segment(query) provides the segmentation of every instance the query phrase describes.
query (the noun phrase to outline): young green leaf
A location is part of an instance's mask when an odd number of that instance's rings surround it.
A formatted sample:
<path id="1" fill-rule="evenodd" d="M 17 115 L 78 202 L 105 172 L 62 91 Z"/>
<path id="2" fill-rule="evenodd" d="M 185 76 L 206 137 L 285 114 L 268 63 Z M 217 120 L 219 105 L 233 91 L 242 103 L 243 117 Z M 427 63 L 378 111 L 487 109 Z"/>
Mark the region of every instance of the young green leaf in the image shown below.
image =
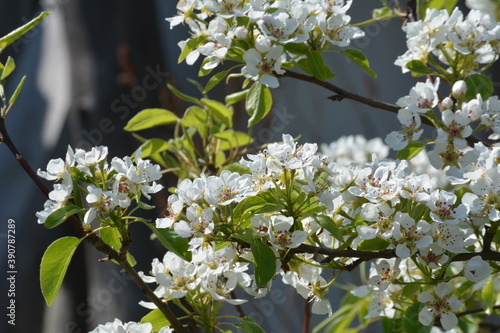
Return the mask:
<path id="1" fill-rule="evenodd" d="M 244 332 L 249 333 L 265 333 L 265 332 L 260 326 L 256 324 L 252 318 L 248 317 L 244 317 L 243 319 L 242 317 L 242 323 L 235 324 L 233 325 L 237 327 L 240 329 Z"/>
<path id="2" fill-rule="evenodd" d="M 167 84 L 167 86 L 172 92 L 175 95 L 179 98 L 185 101 L 190 102 L 194 104 L 199 104 L 199 100 L 196 98 L 188 95 L 181 92 L 173 86 L 171 84 Z"/>
<path id="3" fill-rule="evenodd" d="M 348 49 L 340 51 L 342 54 L 346 56 L 355 63 L 361 68 L 368 73 L 371 77 L 376 78 L 377 76 L 375 72 L 370 68 L 370 65 L 368 60 L 364 54 L 360 51 L 355 49 Z"/>
<path id="4" fill-rule="evenodd" d="M 207 93 L 217 85 L 226 77 L 230 70 L 226 70 L 218 73 L 211 77 L 207 83 L 203 91 L 203 93 Z"/>
<path id="5" fill-rule="evenodd" d="M 162 139 L 158 138 L 152 138 L 143 143 L 139 148 L 142 152 L 140 157 L 144 159 L 150 157 L 159 155 L 162 152 L 168 149 L 170 146 L 168 142 Z"/>
<path id="6" fill-rule="evenodd" d="M 253 142 L 253 138 L 246 133 L 232 130 L 228 130 L 215 134 L 214 136 L 222 141 L 219 147 L 222 151 L 233 149 L 239 147 L 248 145 Z"/>
<path id="7" fill-rule="evenodd" d="M 485 311 L 487 315 L 492 315 L 494 312 L 494 306 L 496 302 L 498 295 L 495 291 L 495 283 L 496 277 L 492 276 L 490 276 L 484 286 L 482 290 L 482 296 L 483 302 L 485 306 L 486 311 Z"/>
<path id="8" fill-rule="evenodd" d="M 344 242 L 344 239 L 342 233 L 333 220 L 329 217 L 325 215 L 320 214 L 316 214 L 318 215 L 313 216 L 314 220 L 322 227 L 328 231 L 331 235 L 341 242 Z"/>
<path id="9" fill-rule="evenodd" d="M 187 109 L 186 110 L 183 117 L 181 121 L 181 124 L 186 127 L 197 126 L 202 126 L 207 125 L 208 117 L 207 112 L 200 107 L 198 106 L 192 106 Z"/>
<path id="10" fill-rule="evenodd" d="M 59 225 L 66 221 L 69 217 L 82 211 L 84 210 L 80 207 L 73 205 L 69 205 L 58 209 L 50 214 L 46 219 L 44 224 L 46 228 L 51 229 L 58 226 Z"/>
<path id="11" fill-rule="evenodd" d="M 405 147 L 399 151 L 398 152 L 396 158 L 400 160 L 410 160 L 419 154 L 425 148 L 426 144 L 424 143 L 416 142 L 412 142 L 414 143 L 410 143 Z"/>
<path id="12" fill-rule="evenodd" d="M 232 105 L 246 98 L 248 94 L 249 90 L 250 89 L 246 89 L 241 91 L 240 91 L 226 96 L 225 99 L 226 104 L 228 105 Z"/>
<path id="13" fill-rule="evenodd" d="M 465 98 L 468 100 L 475 99 L 478 93 L 480 94 L 483 100 L 487 99 L 492 96 L 493 90 L 493 86 L 491 80 L 487 77 L 481 74 L 474 74 L 469 76 L 465 79 L 467 90 Z"/>
<path id="14" fill-rule="evenodd" d="M 192 255 L 190 251 L 188 250 L 189 248 L 188 240 L 177 235 L 174 230 L 168 229 L 158 229 L 153 224 L 145 223 L 154 233 L 158 238 L 158 239 L 166 248 L 185 260 L 187 261 L 191 261 Z"/>
<path id="15" fill-rule="evenodd" d="M 44 18 L 50 14 L 50 12 L 41 12 L 39 16 L 33 19 L 24 25 L 16 29 L 0 39 L 0 53 L 9 45 L 21 37 L 30 30 L 40 23 Z"/>
<path id="16" fill-rule="evenodd" d="M 199 45 L 208 37 L 206 35 L 202 35 L 188 40 L 184 46 L 178 59 L 178 63 L 180 63 Z"/>
<path id="17" fill-rule="evenodd" d="M 170 323 L 159 309 L 154 309 L 143 317 L 142 318 L 140 322 L 141 323 L 151 323 L 153 327 L 153 331 L 156 332 L 160 331 L 160 329 L 166 326 L 170 325 Z"/>
<path id="18" fill-rule="evenodd" d="M 4 68 L 0 77 L 0 81 L 2 81 L 5 79 L 14 71 L 15 67 L 15 63 L 14 59 L 9 56 L 4 66 Z"/>
<path id="19" fill-rule="evenodd" d="M 21 91 L 27 76 L 23 76 L 18 85 L 16 89 L 11 97 L 9 101 L 9 105 L 13 105 L 17 99 L 17 98 Z"/>
<path id="20" fill-rule="evenodd" d="M 403 327 L 405 332 L 425 333 L 429 333 L 431 330 L 433 325 L 425 326 L 421 324 L 418 318 L 420 312 L 424 305 L 420 303 L 415 303 L 408 307 L 403 316 Z"/>
<path id="21" fill-rule="evenodd" d="M 248 128 L 256 124 L 268 114 L 271 109 L 272 105 L 272 96 L 268 87 L 264 85 L 259 82 L 255 82 L 250 89 L 247 96 L 245 106 L 247 111 L 250 116 L 248 123 Z"/>
<path id="22" fill-rule="evenodd" d="M 385 240 L 381 238 L 372 238 L 374 239 L 364 240 L 359 244 L 357 249 L 361 251 L 376 251 L 383 250 L 387 249 L 390 244 L 390 243 Z"/>
<path id="23" fill-rule="evenodd" d="M 325 64 L 322 56 L 320 52 L 316 51 L 311 51 L 306 59 L 307 67 L 312 75 L 321 81 L 325 81 L 334 77 L 335 75 L 331 71 L 329 67 Z"/>
<path id="24" fill-rule="evenodd" d="M 82 240 L 75 237 L 63 237 L 53 242 L 46 250 L 42 258 L 40 269 L 40 280 L 42 293 L 47 304 L 49 306 L 54 302 L 63 280 L 72 257 L 77 247 Z"/>
<path id="25" fill-rule="evenodd" d="M 412 72 L 412 75 L 416 76 L 420 76 L 432 74 L 435 72 L 425 65 L 422 61 L 418 60 L 413 60 L 408 62 L 405 66 Z"/>
<path id="26" fill-rule="evenodd" d="M 298 55 L 306 55 L 309 53 L 310 49 L 310 48 L 303 43 L 288 43 L 284 44 L 284 47 L 287 52 Z"/>
<path id="27" fill-rule="evenodd" d="M 229 107 L 217 101 L 208 99 L 202 99 L 201 101 L 213 112 L 214 116 L 224 124 L 230 128 L 232 128 L 233 124 L 233 120 L 232 119 L 234 111 L 232 107 Z"/>
<path id="28" fill-rule="evenodd" d="M 265 244 L 259 239 L 254 239 L 251 245 L 251 249 L 255 262 L 255 279 L 257 287 L 262 287 L 266 285 L 275 275 L 276 271 L 276 258 L 271 248 Z"/>
<path id="29" fill-rule="evenodd" d="M 152 109 L 146 109 L 141 111 L 132 118 L 127 124 L 124 128 L 124 130 L 131 132 L 147 129 L 153 127 L 175 123 L 179 118 L 172 112 L 164 109 L 154 108 Z"/>

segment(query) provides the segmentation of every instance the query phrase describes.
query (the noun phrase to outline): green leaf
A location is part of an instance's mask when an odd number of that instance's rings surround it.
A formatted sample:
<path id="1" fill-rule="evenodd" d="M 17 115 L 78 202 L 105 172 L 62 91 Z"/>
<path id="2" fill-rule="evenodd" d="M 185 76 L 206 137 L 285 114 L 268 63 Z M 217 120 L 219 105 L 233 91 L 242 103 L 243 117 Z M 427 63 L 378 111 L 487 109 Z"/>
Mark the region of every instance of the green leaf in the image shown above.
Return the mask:
<path id="1" fill-rule="evenodd" d="M 360 51 L 355 49 L 348 49 L 340 51 L 342 54 L 346 56 L 354 62 L 361 68 L 368 73 L 371 77 L 376 78 L 377 76 L 375 72 L 370 68 L 370 65 L 368 60 L 364 54 Z"/>
<path id="2" fill-rule="evenodd" d="M 242 165 L 238 162 L 235 162 L 227 164 L 223 166 L 222 165 L 221 171 L 226 170 L 228 170 L 232 172 L 236 172 L 240 174 L 243 174 L 250 173 L 250 171 L 248 167 Z"/>
<path id="3" fill-rule="evenodd" d="M 83 211 L 84 210 L 80 207 L 73 205 L 69 205 L 58 209 L 50 214 L 46 219 L 45 223 L 44 224 L 46 228 L 51 229 L 61 224 L 66 221 L 69 217 L 73 215 Z"/>
<path id="4" fill-rule="evenodd" d="M 168 142 L 162 139 L 158 138 L 152 138 L 143 143 L 139 148 L 142 152 L 140 157 L 144 159 L 149 157 L 158 155 L 162 152 L 168 149 L 170 146 Z"/>
<path id="5" fill-rule="evenodd" d="M 153 327 L 153 332 L 157 332 L 162 328 L 170 325 L 170 323 L 159 309 L 154 309 L 143 317 L 140 321 L 140 323 L 151 323 Z"/>
<path id="6" fill-rule="evenodd" d="M 33 19 L 29 22 L 13 31 L 8 34 L 0 39 L 0 53 L 9 45 L 18 39 L 38 24 L 47 16 L 51 13 L 49 12 L 43 12 L 39 14 L 39 16 Z"/>
<path id="7" fill-rule="evenodd" d="M 259 82 L 255 82 L 250 89 L 247 96 L 245 106 L 250 118 L 248 121 L 248 127 L 255 125 L 267 115 L 271 109 L 272 105 L 272 96 L 270 91 L 268 87 L 264 85 Z"/>
<path id="8" fill-rule="evenodd" d="M 478 93 L 480 94 L 483 100 L 487 99 L 492 96 L 493 90 L 493 86 L 491 80 L 487 77 L 481 74 L 474 74 L 469 76 L 464 80 L 467 86 L 467 91 L 465 97 L 468 100 L 475 99 Z"/>
<path id="9" fill-rule="evenodd" d="M 412 284 L 408 284 L 403 287 L 403 296 L 406 296 L 404 297 L 409 298 L 418 293 L 420 289 L 420 284 L 416 283 Z"/>
<path id="10" fill-rule="evenodd" d="M 17 99 L 17 98 L 20 93 L 25 82 L 27 75 L 23 76 L 18 85 L 16 89 L 11 97 L 9 101 L 9 105 L 13 105 Z"/>
<path id="11" fill-rule="evenodd" d="M 115 250 L 119 252 L 122 243 L 121 241 L 121 237 L 120 233 L 117 229 L 116 227 L 111 227 L 107 228 L 104 228 L 99 231 L 99 235 L 104 242 L 106 243 Z"/>
<path id="12" fill-rule="evenodd" d="M 187 109 L 186 110 L 181 122 L 182 125 L 186 127 L 197 126 L 202 126 L 207 125 L 208 119 L 207 112 L 200 107 L 198 106 L 192 106 Z"/>
<path id="13" fill-rule="evenodd" d="M 252 196 L 247 198 L 246 198 L 239 202 L 234 209 L 232 213 L 232 218 L 235 220 L 239 219 L 243 214 L 244 212 L 253 207 L 258 206 L 265 204 L 266 204 L 266 201 L 262 198 L 258 196 Z"/>
<path id="14" fill-rule="evenodd" d="M 179 236 L 174 230 L 168 229 L 158 229 L 153 224 L 145 223 L 154 233 L 158 238 L 158 239 L 166 248 L 174 253 L 183 259 L 187 261 L 191 261 L 192 253 L 188 250 L 189 248 L 188 240 Z"/>
<path id="15" fill-rule="evenodd" d="M 393 13 L 392 12 L 391 8 L 387 7 L 381 7 L 383 8 L 378 8 L 373 10 L 372 14 L 372 18 L 377 19 L 381 18 L 385 16 L 389 16 Z"/>
<path id="16" fill-rule="evenodd" d="M 208 37 L 205 35 L 200 35 L 200 36 L 193 38 L 189 39 L 184 46 L 178 59 L 178 63 L 180 63 L 186 58 L 188 54 L 192 51 L 206 39 Z"/>
<path id="17" fill-rule="evenodd" d="M 419 76 L 432 74 L 435 72 L 434 71 L 425 65 L 422 61 L 418 60 L 413 60 L 408 62 L 405 66 L 407 68 L 411 71 L 414 76 Z"/>
<path id="18" fill-rule="evenodd" d="M 253 229 L 246 228 L 245 229 L 241 229 L 231 235 L 231 237 L 236 238 L 234 239 L 240 240 L 249 244 L 253 243 L 255 234 L 254 233 L 252 230 Z"/>
<path id="19" fill-rule="evenodd" d="M 364 240 L 358 245 L 357 250 L 364 251 L 376 251 L 383 250 L 387 249 L 390 244 L 390 243 L 383 239 L 379 237 L 368 240 Z"/>
<path id="20" fill-rule="evenodd" d="M 127 124 L 124 128 L 124 130 L 131 132 L 147 129 L 153 127 L 174 123 L 179 119 L 173 112 L 163 109 L 155 108 L 150 109 L 146 109 L 141 111 L 132 118 Z"/>
<path id="21" fill-rule="evenodd" d="M 320 52 L 316 51 L 311 51 L 306 60 L 307 67 L 312 75 L 321 81 L 325 81 L 334 77 L 335 75 L 331 71 L 329 67 L 325 64 L 322 56 Z"/>
<path id="22" fill-rule="evenodd" d="M 101 238 L 101 239 L 111 247 L 117 251 L 121 251 L 120 250 L 122 244 L 120 232 L 114 227 L 110 227 L 108 228 L 100 229 L 99 234 Z M 134 257 L 129 253 L 127 253 L 127 260 L 132 267 L 136 265 L 136 261 Z M 111 260 L 115 263 L 118 264 L 115 260 Z"/>
<path id="23" fill-rule="evenodd" d="M 248 94 L 249 90 L 250 89 L 246 89 L 241 91 L 240 91 L 226 96 L 225 99 L 226 104 L 228 105 L 232 105 L 246 98 Z"/>
<path id="24" fill-rule="evenodd" d="M 244 317 L 243 319 L 242 317 L 242 323 L 235 324 L 233 325 L 239 328 L 244 332 L 251 333 L 265 333 L 265 332 L 260 326 L 256 324 L 252 318 L 248 317 Z"/>
<path id="25" fill-rule="evenodd" d="M 175 95 L 182 100 L 190 102 L 194 104 L 199 104 L 199 100 L 196 98 L 188 95 L 181 92 L 173 86 L 171 84 L 167 84 L 167 86 L 172 92 Z"/>
<path id="26" fill-rule="evenodd" d="M 276 272 L 276 259 L 275 255 L 273 251 L 269 246 L 265 244 L 259 239 L 254 239 L 251 244 L 251 249 L 255 262 L 255 279 L 257 287 L 263 287 L 275 276 Z"/>
<path id="27" fill-rule="evenodd" d="M 77 247 L 82 240 L 75 237 L 63 237 L 53 242 L 46 250 L 42 258 L 40 269 L 40 280 L 42 293 L 47 304 L 49 306 L 54 302 L 63 280 L 72 257 Z"/>
<path id="28" fill-rule="evenodd" d="M 331 235 L 341 242 L 344 242 L 344 239 L 342 233 L 333 220 L 329 217 L 325 215 L 319 214 L 314 216 L 313 215 L 314 220 L 322 227 L 328 231 Z"/>
<path id="29" fill-rule="evenodd" d="M 138 201 L 137 203 L 138 207 L 144 210 L 151 210 L 157 207 L 153 206 L 155 205 L 150 205 L 141 201 Z"/>
<path id="30" fill-rule="evenodd" d="M 218 73 L 211 77 L 207 83 L 203 91 L 203 93 L 207 93 L 217 85 L 226 77 L 230 70 L 226 70 Z"/>
<path id="31" fill-rule="evenodd" d="M 234 111 L 232 107 L 229 107 L 217 101 L 208 99 L 202 99 L 201 101 L 213 112 L 214 116 L 224 124 L 230 128 L 232 128 L 233 124 L 232 119 Z"/>
<path id="32" fill-rule="evenodd" d="M 14 59 L 9 56 L 4 66 L 4 68 L 0 77 L 0 81 L 2 81 L 5 79 L 14 71 L 15 67 L 15 63 Z"/>
<path id="33" fill-rule="evenodd" d="M 498 295 L 495 291 L 495 281 L 496 277 L 491 275 L 488 279 L 488 281 L 484 286 L 481 293 L 482 295 L 482 299 L 485 306 L 486 311 L 484 312 L 488 315 L 492 315 L 494 312 L 494 307 Z"/>
<path id="34" fill-rule="evenodd" d="M 446 9 L 450 14 L 453 10 L 458 0 L 427 0 L 424 5 L 423 8 L 423 12 L 425 16 L 425 14 L 427 9 L 436 9 L 440 10 L 441 9 Z M 424 20 L 424 17 L 420 18 Z"/>
<path id="35" fill-rule="evenodd" d="M 203 60 L 198 73 L 198 77 L 202 77 L 207 75 L 211 73 L 212 72 L 214 68 L 207 68 L 209 69 L 204 68 L 205 64 L 206 64 L 211 61 L 212 61 L 212 59 L 206 58 Z"/>
<path id="36" fill-rule="evenodd" d="M 214 136 L 222 141 L 219 147 L 222 151 L 239 147 L 248 145 L 253 142 L 253 138 L 246 133 L 232 130 L 228 130 L 215 134 Z"/>
<path id="37" fill-rule="evenodd" d="M 285 50 L 293 54 L 300 55 L 306 55 L 309 53 L 310 49 L 310 48 L 303 43 L 285 43 L 284 46 Z"/>
<path id="38" fill-rule="evenodd" d="M 397 153 L 396 158 L 400 160 L 410 160 L 419 154 L 425 148 L 426 144 L 424 143 L 416 142 L 412 142 L 414 143 L 409 143 L 407 146 L 402 149 Z"/>
<path id="39" fill-rule="evenodd" d="M 403 327 L 405 332 L 420 333 L 429 333 L 432 328 L 432 324 L 428 326 L 421 324 L 418 318 L 419 313 L 424 306 L 423 304 L 419 303 L 415 303 L 408 307 L 403 316 Z"/>

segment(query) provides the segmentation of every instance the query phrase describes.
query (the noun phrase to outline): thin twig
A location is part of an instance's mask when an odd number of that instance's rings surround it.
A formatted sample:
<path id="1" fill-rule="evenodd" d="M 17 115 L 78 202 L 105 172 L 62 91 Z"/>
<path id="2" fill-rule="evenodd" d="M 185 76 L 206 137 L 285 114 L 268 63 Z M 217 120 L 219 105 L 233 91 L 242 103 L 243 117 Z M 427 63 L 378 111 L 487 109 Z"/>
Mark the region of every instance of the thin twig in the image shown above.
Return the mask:
<path id="1" fill-rule="evenodd" d="M 48 198 L 49 191 L 37 176 L 27 161 L 25 160 L 17 149 L 9 135 L 5 123 L 5 118 L 0 118 L 0 142 L 5 144 L 12 153 L 20 165 L 23 169 L 42 192 Z"/>
<path id="2" fill-rule="evenodd" d="M 478 308 L 467 310 L 462 312 L 456 313 L 456 316 L 459 317 L 463 316 L 478 313 L 483 312 L 487 309 L 485 309 L 481 307 L 479 308 Z M 498 310 L 500 309 L 500 305 L 495 305 L 497 306 L 493 306 L 493 309 Z"/>
<path id="3" fill-rule="evenodd" d="M 395 113 L 397 113 L 400 107 L 396 105 L 372 99 L 349 92 L 337 86 L 325 81 L 322 81 L 314 77 L 299 73 L 291 71 L 286 71 L 285 73 L 278 76 L 285 77 L 289 77 L 312 83 L 320 86 L 337 94 L 338 95 L 334 97 L 330 97 L 330 99 L 337 100 L 341 100 L 345 98 L 357 101 L 364 104 L 380 109 L 386 110 Z"/>
<path id="4" fill-rule="evenodd" d="M 288 77 L 311 83 L 315 84 L 335 93 L 336 95 L 328 97 L 331 100 L 336 101 L 340 101 L 346 98 L 379 109 L 388 111 L 396 114 L 402 108 L 396 105 L 372 99 L 359 95 L 350 92 L 337 86 L 325 81 L 322 81 L 314 77 L 291 71 L 287 71 L 277 77 Z M 472 146 L 476 143 L 481 142 L 486 146 L 490 146 L 490 144 L 475 136 L 470 136 L 464 139 Z M 431 127 L 435 127 L 431 120 L 426 117 L 421 117 L 421 122 Z"/>
<path id="5" fill-rule="evenodd" d="M 309 332 L 310 320 L 311 313 L 310 304 L 310 298 L 307 298 L 305 302 L 304 316 L 303 333 L 307 333 Z"/>

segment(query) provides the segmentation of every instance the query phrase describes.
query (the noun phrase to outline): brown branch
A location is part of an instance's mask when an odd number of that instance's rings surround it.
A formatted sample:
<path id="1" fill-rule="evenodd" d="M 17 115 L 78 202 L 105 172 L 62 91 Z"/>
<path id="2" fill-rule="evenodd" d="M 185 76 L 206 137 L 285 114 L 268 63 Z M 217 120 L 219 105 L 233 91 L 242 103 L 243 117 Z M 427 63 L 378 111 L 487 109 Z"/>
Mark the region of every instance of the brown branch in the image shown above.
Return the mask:
<path id="1" fill-rule="evenodd" d="M 49 191 L 46 187 L 41 181 L 31 167 L 27 161 L 25 160 L 17 149 L 9 135 L 5 123 L 5 118 L 0 117 L 0 143 L 5 143 L 10 151 L 11 151 L 15 158 L 23 169 L 28 175 L 35 184 L 42 192 L 48 198 Z"/>
<path id="2" fill-rule="evenodd" d="M 398 105 L 388 103 L 372 99 L 359 95 L 350 92 L 337 86 L 325 81 L 322 81 L 314 77 L 291 71 L 287 71 L 277 77 L 288 77 L 315 84 L 335 93 L 337 94 L 327 98 L 334 101 L 341 101 L 346 98 L 379 109 L 388 111 L 397 114 L 400 108 Z M 481 142 L 486 146 L 491 146 L 487 143 L 476 136 L 470 136 L 464 139 L 472 146 L 476 143 Z M 435 127 L 431 120 L 426 117 L 420 117 L 422 123 L 432 127 Z"/>
<path id="3" fill-rule="evenodd" d="M 360 258 L 352 264 L 345 266 L 345 269 L 349 271 L 358 266 L 361 262 L 374 259 L 386 258 L 393 258 L 397 257 L 394 249 L 377 251 L 362 251 L 349 249 L 347 250 L 341 250 L 321 247 L 305 244 L 301 244 L 297 248 L 291 249 L 287 255 L 291 256 L 297 253 L 304 253 L 319 254 L 326 255 L 331 260 L 335 258 Z M 481 256 L 482 260 L 500 261 L 500 252 L 497 252 L 487 249 L 480 252 L 470 253 L 460 253 L 455 255 L 451 260 L 453 262 L 466 261 L 476 256 Z"/>
<path id="4" fill-rule="evenodd" d="M 347 91 L 337 86 L 325 81 L 322 81 L 314 77 L 299 73 L 291 71 L 287 71 L 283 74 L 277 77 L 289 77 L 308 82 L 318 85 L 324 88 L 337 94 L 336 96 L 329 97 L 330 99 L 339 101 L 345 98 L 357 101 L 363 104 L 395 113 L 397 113 L 400 108 L 399 106 L 379 101 L 355 94 Z"/>
<path id="5" fill-rule="evenodd" d="M 125 271 L 132 279 L 143 295 L 153 302 L 169 321 L 171 326 L 178 332 L 187 333 L 187 331 L 177 319 L 173 312 L 169 308 L 167 303 L 161 301 L 154 293 L 138 274 L 136 270 L 132 267 L 126 259 L 126 252 L 130 246 L 130 240 L 126 241 L 123 245 L 121 253 L 117 252 L 106 243 L 96 234 L 91 231 L 85 230 L 77 217 L 73 215 L 68 218 L 81 236 L 86 236 L 84 240 L 90 244 L 99 251 L 103 253 L 110 259 L 115 260 L 123 267 Z M 46 197 L 49 198 L 49 190 L 37 176 L 27 161 L 22 156 L 11 139 L 5 125 L 5 118 L 0 118 L 0 142 L 5 143 L 23 169 Z"/>
<path id="6" fill-rule="evenodd" d="M 311 298 L 307 298 L 305 302 L 304 317 L 303 329 L 303 333 L 307 333 L 309 332 L 310 320 L 311 314 L 311 310 L 310 306 Z"/>
<path id="7" fill-rule="evenodd" d="M 487 309 L 481 308 L 474 308 L 476 309 L 472 309 L 457 313 L 456 314 L 457 317 L 473 314 L 483 312 Z M 498 310 L 500 309 L 500 305 L 495 305 L 497 306 L 493 306 L 493 309 Z"/>

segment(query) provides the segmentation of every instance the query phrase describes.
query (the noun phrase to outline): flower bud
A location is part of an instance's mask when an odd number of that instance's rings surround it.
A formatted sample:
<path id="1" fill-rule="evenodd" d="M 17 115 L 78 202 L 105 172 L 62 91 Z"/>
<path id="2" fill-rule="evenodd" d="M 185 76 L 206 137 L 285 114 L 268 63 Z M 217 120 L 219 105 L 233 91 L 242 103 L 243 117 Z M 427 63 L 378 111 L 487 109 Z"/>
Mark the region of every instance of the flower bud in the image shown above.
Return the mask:
<path id="1" fill-rule="evenodd" d="M 443 110 L 452 110 L 454 102 L 453 101 L 450 97 L 445 97 L 442 101 L 441 105 L 442 105 Z"/>
<path id="2" fill-rule="evenodd" d="M 239 26 L 235 28 L 234 33 L 235 37 L 241 40 L 243 40 L 247 39 L 248 34 L 248 30 L 246 27 L 242 26 Z"/>
<path id="3" fill-rule="evenodd" d="M 458 99 L 463 98 L 467 91 L 467 86 L 464 80 L 459 80 L 455 82 L 452 88 L 452 93 L 454 97 Z"/>

